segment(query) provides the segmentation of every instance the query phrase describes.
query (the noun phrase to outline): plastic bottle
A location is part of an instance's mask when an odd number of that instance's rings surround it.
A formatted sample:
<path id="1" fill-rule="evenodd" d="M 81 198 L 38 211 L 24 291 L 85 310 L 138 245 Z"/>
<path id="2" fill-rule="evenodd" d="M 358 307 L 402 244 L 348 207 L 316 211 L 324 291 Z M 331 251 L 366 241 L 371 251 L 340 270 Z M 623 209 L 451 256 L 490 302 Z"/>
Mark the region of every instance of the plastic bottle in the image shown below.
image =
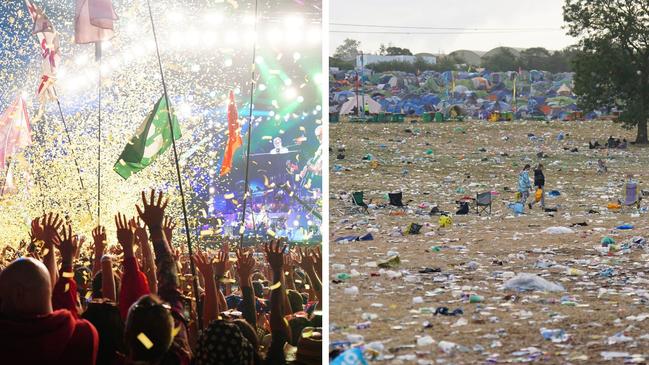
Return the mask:
<path id="1" fill-rule="evenodd" d="M 359 290 L 358 287 L 354 286 L 349 287 L 344 289 L 344 294 L 351 295 L 357 295 L 359 294 Z"/>
<path id="2" fill-rule="evenodd" d="M 479 303 L 484 302 L 485 298 L 483 296 L 472 294 L 474 295 L 470 295 L 469 300 L 470 303 Z"/>
<path id="3" fill-rule="evenodd" d="M 425 336 L 417 339 L 417 346 L 428 346 L 433 344 L 434 343 L 434 339 L 430 336 Z"/>

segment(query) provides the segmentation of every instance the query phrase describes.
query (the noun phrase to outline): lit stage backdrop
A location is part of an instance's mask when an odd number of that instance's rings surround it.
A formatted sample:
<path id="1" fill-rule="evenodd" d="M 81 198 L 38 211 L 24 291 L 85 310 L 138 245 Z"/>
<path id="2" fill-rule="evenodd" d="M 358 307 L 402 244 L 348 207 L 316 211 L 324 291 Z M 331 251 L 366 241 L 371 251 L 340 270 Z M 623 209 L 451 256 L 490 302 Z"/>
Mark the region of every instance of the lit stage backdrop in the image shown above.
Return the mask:
<path id="1" fill-rule="evenodd" d="M 258 1 L 257 33 L 255 33 L 254 1 L 152 1 L 152 7 L 169 96 L 179 121 L 182 136 L 177 143 L 192 233 L 205 239 L 224 236 L 238 237 L 241 228 L 251 94 L 253 46 L 256 47 L 249 172 L 249 194 L 245 224 L 246 237 L 284 236 L 295 242 L 319 242 L 322 195 L 320 129 L 322 119 L 321 10 L 319 1 Z M 41 76 L 41 54 L 36 36 L 31 34 L 32 22 L 24 2 L 0 3 L 0 108 L 5 111 L 20 94 L 24 96 L 31 119 L 43 105 L 44 116 L 31 124 L 32 143 L 15 156 L 0 173 L 3 179 L 9 174 L 0 206 L 0 225 L 13 241 L 25 238 L 29 219 L 51 209 L 65 214 L 87 234 L 98 221 L 96 206 L 101 205 L 101 221 L 109 230 L 114 229 L 112 217 L 118 210 L 132 216 L 140 191 L 151 188 L 163 189 L 171 195 L 170 213 L 180 221 L 181 211 L 172 151 L 167 151 L 150 166 L 125 180 L 112 170 L 126 144 L 163 94 L 152 30 L 145 1 L 114 0 L 117 16 L 115 37 L 102 45 L 102 56 L 98 62 L 93 45 L 74 44 L 74 0 L 32 2 L 44 11 L 60 35 L 61 59 L 55 84 L 61 111 L 55 101 L 41 103 L 35 95 Z M 231 90 L 234 96 L 243 143 L 233 154 L 231 172 L 220 175 L 228 137 L 228 97 Z M 101 143 L 98 138 L 101 108 Z M 101 176 L 101 187 L 98 195 L 98 172 Z M 101 158 L 98 163 L 98 144 L 101 148 Z"/>

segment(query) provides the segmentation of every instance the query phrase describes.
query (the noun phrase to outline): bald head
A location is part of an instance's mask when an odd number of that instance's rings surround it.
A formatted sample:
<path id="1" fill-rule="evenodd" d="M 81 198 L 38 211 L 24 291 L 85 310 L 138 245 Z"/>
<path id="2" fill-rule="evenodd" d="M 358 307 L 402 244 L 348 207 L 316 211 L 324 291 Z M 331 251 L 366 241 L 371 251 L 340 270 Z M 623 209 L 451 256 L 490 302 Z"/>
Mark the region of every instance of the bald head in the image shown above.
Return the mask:
<path id="1" fill-rule="evenodd" d="M 48 314 L 52 312 L 51 298 L 52 293 L 49 274 L 47 269 L 43 263 L 32 258 L 20 258 L 11 263 L 7 268 L 0 273 L 0 314 L 11 317 L 27 317 L 39 315 Z"/>

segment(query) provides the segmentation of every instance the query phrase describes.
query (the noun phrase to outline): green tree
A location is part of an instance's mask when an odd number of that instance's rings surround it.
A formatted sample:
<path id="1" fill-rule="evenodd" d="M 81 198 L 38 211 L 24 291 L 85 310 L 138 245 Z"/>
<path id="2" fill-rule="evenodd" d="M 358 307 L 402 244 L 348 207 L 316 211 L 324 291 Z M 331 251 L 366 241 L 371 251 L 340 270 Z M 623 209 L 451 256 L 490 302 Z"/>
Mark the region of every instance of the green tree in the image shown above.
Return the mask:
<path id="1" fill-rule="evenodd" d="M 388 55 L 412 55 L 411 51 L 409 49 L 391 46 L 385 49 L 385 54 Z"/>
<path id="2" fill-rule="evenodd" d="M 351 70 L 355 68 L 355 62 L 353 61 L 347 61 L 333 57 L 329 57 L 329 66 L 338 68 L 341 70 Z"/>
<path id="3" fill-rule="evenodd" d="M 334 57 L 338 59 L 347 61 L 354 60 L 356 56 L 360 54 L 360 50 L 359 49 L 362 42 L 355 40 L 347 38 L 343 42 L 343 44 L 339 45 L 336 49 L 335 54 L 334 52 Z"/>
<path id="4" fill-rule="evenodd" d="M 546 49 L 541 47 L 532 47 L 534 48 L 529 48 L 521 52 L 519 58 L 520 66 L 527 70 L 548 70 L 548 60 L 551 56 L 550 52 Z"/>
<path id="5" fill-rule="evenodd" d="M 649 42 L 649 1 L 617 0 L 566 0 L 563 10 L 564 20 L 568 26 L 568 35 L 580 38 L 574 62 L 575 78 L 575 92 L 578 96 L 578 103 L 583 109 L 590 110 L 604 107 L 611 108 L 616 107 L 622 110 L 619 120 L 628 128 L 637 128 L 636 144 L 648 144 L 647 123 L 649 116 Z"/>
<path id="6" fill-rule="evenodd" d="M 381 43 L 379 49 L 379 55 L 386 55 L 387 53 L 387 48 L 385 44 Z"/>
<path id="7" fill-rule="evenodd" d="M 518 69 L 519 65 L 517 57 L 508 49 L 504 48 L 499 51 L 493 55 L 483 60 L 482 66 L 491 71 L 499 72 L 510 71 Z"/>

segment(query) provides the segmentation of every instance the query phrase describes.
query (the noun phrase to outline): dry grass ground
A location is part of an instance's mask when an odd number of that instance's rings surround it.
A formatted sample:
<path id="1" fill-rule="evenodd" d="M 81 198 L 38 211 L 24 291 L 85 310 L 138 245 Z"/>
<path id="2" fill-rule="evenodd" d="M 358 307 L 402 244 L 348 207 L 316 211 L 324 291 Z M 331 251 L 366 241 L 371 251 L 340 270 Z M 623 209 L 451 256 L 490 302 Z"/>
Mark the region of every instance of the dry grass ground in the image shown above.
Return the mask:
<path id="1" fill-rule="evenodd" d="M 469 364 L 526 362 L 552 364 L 644 363 L 649 357 L 649 333 L 649 321 L 631 317 L 649 312 L 649 298 L 647 273 L 649 255 L 641 247 L 605 256 L 596 250 L 603 236 L 610 236 L 619 244 L 635 236 L 649 237 L 648 215 L 629 208 L 622 212 L 608 212 L 607 203 L 623 197 L 624 176 L 633 172 L 642 186 L 649 189 L 648 149 L 633 147 L 625 151 L 588 150 L 589 139 L 605 140 L 610 135 L 632 139 L 632 133 L 610 122 L 525 122 L 503 123 L 466 122 L 462 123 L 334 124 L 330 126 L 331 155 L 330 262 L 330 305 L 331 341 L 344 341 L 361 334 L 366 345 L 379 351 L 366 350 L 370 363 L 409 364 Z M 545 152 L 546 190 L 560 190 L 560 198 L 546 200 L 546 205 L 560 207 L 554 216 L 543 212 L 537 207 L 516 218 L 504 203 L 514 199 L 518 172 L 525 163 L 537 164 L 539 151 Z M 437 218 L 426 215 L 427 209 L 417 208 L 423 203 L 437 204 L 443 210 L 456 212 L 455 200 L 491 189 L 496 192 L 492 215 L 453 216 L 454 224 L 449 228 L 438 229 Z M 403 191 L 405 201 L 412 200 L 404 215 L 392 215 L 400 210 L 387 208 L 370 209 L 368 215 L 354 210 L 349 200 L 339 199 L 339 193 L 363 190 L 367 201 L 384 205 L 387 192 Z M 510 274 L 523 272 L 537 274 L 566 288 L 564 293 L 503 291 L 502 284 Z M 389 251 L 397 251 L 402 262 L 393 270 L 402 276 L 394 279 L 373 264 L 385 258 Z M 563 329 L 570 338 L 557 344 L 540 336 L 541 328 Z M 575 233 L 556 235 L 541 233 L 544 228 L 587 222 L 587 226 L 573 227 Z M 371 230 L 375 240 L 340 244 L 333 241 L 338 237 L 363 234 Z M 391 236 L 395 228 L 404 230 L 410 222 L 425 225 L 420 235 Z M 443 306 L 465 311 L 460 317 L 435 316 L 428 310 Z M 595 166 L 598 158 L 607 159 L 609 174 L 597 175 Z M 607 360 L 602 352 L 626 352 L 629 356 Z M 356 326 L 367 321 L 364 312 L 377 315 L 366 330 Z M 417 346 L 417 339 L 429 335 L 436 341 L 431 345 Z M 629 340 L 618 344 L 608 338 L 622 331 Z M 469 303 L 466 297 L 472 293 L 485 297 L 483 303 Z M 440 273 L 418 274 L 422 267 L 441 268 Z M 446 353 L 439 342 L 448 341 L 458 345 Z M 338 273 L 358 273 L 338 284 Z M 624 222 L 636 227 L 626 231 L 613 229 Z M 345 146 L 345 159 L 337 160 L 337 147 Z M 545 269 L 534 266 L 542 259 L 554 264 Z M 345 294 L 345 288 L 358 287 L 359 295 Z M 606 268 L 614 269 L 612 278 L 599 275 Z M 529 140 L 528 133 L 545 138 L 543 142 Z M 478 270 L 469 270 L 467 262 L 478 262 Z M 562 142 L 555 138 L 561 130 L 568 136 Z M 379 164 L 361 160 L 369 153 Z M 421 297 L 424 302 L 413 304 L 413 297 Z M 588 214 L 592 208 L 601 214 Z"/>

